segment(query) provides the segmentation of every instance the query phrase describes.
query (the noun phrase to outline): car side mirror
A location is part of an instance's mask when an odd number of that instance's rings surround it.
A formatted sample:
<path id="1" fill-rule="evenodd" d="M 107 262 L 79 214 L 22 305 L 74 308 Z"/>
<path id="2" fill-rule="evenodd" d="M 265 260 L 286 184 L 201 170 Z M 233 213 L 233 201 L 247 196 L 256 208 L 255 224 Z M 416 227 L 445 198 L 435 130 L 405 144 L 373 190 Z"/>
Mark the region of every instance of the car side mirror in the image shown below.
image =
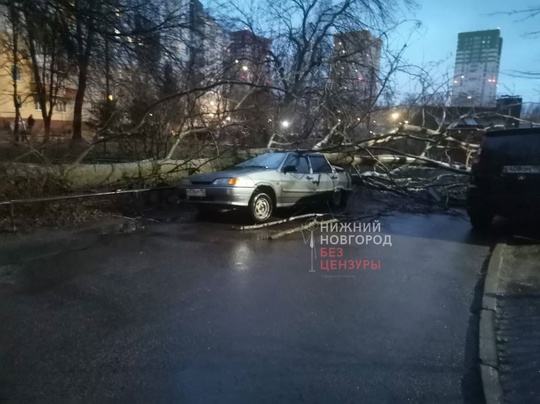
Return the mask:
<path id="1" fill-rule="evenodd" d="M 296 172 L 297 172 L 297 167 L 293 165 L 291 165 L 283 167 L 283 173 Z"/>

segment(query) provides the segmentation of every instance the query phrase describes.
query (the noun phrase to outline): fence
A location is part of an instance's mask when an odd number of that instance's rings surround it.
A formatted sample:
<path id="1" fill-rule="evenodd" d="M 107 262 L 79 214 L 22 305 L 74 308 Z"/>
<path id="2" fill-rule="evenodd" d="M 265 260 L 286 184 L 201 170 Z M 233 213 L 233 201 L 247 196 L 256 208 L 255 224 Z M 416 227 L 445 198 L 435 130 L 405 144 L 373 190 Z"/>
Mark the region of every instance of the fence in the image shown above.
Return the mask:
<path id="1" fill-rule="evenodd" d="M 47 197 L 22 199 L 17 199 L 6 201 L 1 201 L 0 206 L 4 206 L 9 205 L 10 209 L 10 215 L 13 231 L 17 230 L 15 222 L 15 205 L 18 204 L 49 202 L 72 199 L 78 199 L 105 196 L 112 196 L 133 193 L 137 195 L 141 193 L 150 192 L 170 191 L 176 189 L 176 187 L 159 187 L 155 188 L 146 188 L 130 190 L 120 190 L 87 194 L 82 194 Z"/>

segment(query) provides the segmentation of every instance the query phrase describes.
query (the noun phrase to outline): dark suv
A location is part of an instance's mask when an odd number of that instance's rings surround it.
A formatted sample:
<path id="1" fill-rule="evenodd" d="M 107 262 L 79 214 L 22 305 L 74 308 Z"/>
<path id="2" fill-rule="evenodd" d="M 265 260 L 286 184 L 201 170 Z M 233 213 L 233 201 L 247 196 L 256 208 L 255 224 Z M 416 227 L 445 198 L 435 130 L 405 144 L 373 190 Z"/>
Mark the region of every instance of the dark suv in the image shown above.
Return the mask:
<path id="1" fill-rule="evenodd" d="M 517 129 L 488 132 L 482 145 L 479 153 L 472 167 L 472 175 L 467 197 L 469 215 L 471 223 L 474 228 L 483 229 L 489 228 L 495 215 L 531 219 L 538 218 L 540 213 L 540 128 Z"/>

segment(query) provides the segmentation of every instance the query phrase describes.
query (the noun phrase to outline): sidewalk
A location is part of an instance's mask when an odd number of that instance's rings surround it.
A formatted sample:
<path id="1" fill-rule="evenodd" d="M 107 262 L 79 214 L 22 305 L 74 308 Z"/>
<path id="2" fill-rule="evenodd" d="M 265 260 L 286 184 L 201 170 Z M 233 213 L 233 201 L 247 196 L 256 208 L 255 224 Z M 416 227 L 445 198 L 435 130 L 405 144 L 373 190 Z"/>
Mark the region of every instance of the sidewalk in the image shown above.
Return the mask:
<path id="1" fill-rule="evenodd" d="M 524 240 L 514 239 L 502 245 L 499 256 L 496 302 L 495 319 L 495 332 L 498 362 L 499 379 L 505 403 L 540 403 L 540 245 Z"/>

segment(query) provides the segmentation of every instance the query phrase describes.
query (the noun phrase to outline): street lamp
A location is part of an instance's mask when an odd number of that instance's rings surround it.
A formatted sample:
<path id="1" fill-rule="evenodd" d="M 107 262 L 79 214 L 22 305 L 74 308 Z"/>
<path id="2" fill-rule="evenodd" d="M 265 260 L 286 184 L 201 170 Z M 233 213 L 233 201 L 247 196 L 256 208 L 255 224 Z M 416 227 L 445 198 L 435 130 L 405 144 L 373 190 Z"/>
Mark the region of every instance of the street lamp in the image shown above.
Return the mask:
<path id="1" fill-rule="evenodd" d="M 290 122 L 286 120 L 285 120 L 281 122 L 281 126 L 286 129 L 287 128 L 290 126 Z"/>

